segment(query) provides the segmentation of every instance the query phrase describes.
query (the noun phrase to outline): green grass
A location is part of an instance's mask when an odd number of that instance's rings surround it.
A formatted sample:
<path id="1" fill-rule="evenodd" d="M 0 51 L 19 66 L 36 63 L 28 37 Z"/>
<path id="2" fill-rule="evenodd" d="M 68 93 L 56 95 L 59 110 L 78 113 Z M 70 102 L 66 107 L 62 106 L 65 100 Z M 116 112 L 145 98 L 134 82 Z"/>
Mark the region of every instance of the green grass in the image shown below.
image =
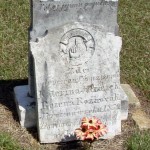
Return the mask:
<path id="1" fill-rule="evenodd" d="M 118 20 L 120 27 L 120 33 L 123 38 L 123 47 L 121 55 L 121 71 L 122 83 L 127 83 L 135 87 L 140 89 L 140 90 L 146 97 L 150 99 L 150 41 L 149 43 L 150 37 L 150 0 L 119 0 L 119 11 Z M 10 0 L 4 1 L 0 0 L 0 80 L 16 79 L 20 79 L 27 78 L 28 74 L 28 32 L 28 28 L 30 24 L 30 11 L 29 0 Z"/>
<path id="2" fill-rule="evenodd" d="M 122 81 L 128 83 L 133 86 L 140 89 L 142 93 L 150 99 L 150 10 L 150 1 L 148 0 L 120 0 L 119 11 L 119 17 L 118 21 L 120 26 L 120 33 L 123 39 L 123 47 L 121 55 L 121 69 Z"/>
<path id="3" fill-rule="evenodd" d="M 26 78 L 27 77 L 27 73 L 28 67 L 27 69 L 28 43 L 28 37 L 29 17 L 29 9 L 30 9 L 28 0 L 23 1 L 21 0 L 8 0 L 6 1 L 0 0 L 0 80 L 3 79 L 3 80 L 14 79 Z"/>
<path id="4" fill-rule="evenodd" d="M 21 150 L 20 146 L 18 145 L 14 139 L 12 139 L 12 138 L 9 134 L 5 133 L 0 133 L 0 150 Z"/>
<path id="5" fill-rule="evenodd" d="M 121 72 L 122 82 L 127 83 L 135 87 L 141 91 L 143 95 L 150 99 L 150 0 L 119 0 L 119 4 L 118 21 L 120 28 L 120 34 L 123 39 L 123 46 L 121 54 Z M 29 0 L 0 0 L 0 80 L 20 79 L 27 78 L 28 74 L 28 59 L 28 28 L 30 24 L 30 11 Z M 136 132 L 129 140 L 127 145 L 129 150 L 150 150 L 150 136 L 146 133 L 141 134 Z M 5 134 L 0 134 L 0 148 L 10 150 L 18 147 L 15 143 L 11 137 Z"/>
<path id="6" fill-rule="evenodd" d="M 127 141 L 126 144 L 127 150 L 150 150 L 150 132 L 148 132 L 144 131 L 146 132 L 141 133 L 143 132 L 138 132 L 133 134 Z"/>
<path id="7" fill-rule="evenodd" d="M 150 37 L 150 12 L 149 14 L 150 6 L 150 1 L 144 0 L 120 0 L 119 11 L 119 17 L 118 21 L 120 26 L 120 32 L 123 39 L 123 49 L 121 55 L 121 68 L 122 82 L 126 82 L 138 88 L 150 99 L 150 67 L 150 41 L 149 43 Z M 0 79 L 18 79 L 27 77 L 27 57 L 28 45 L 27 41 L 28 37 L 29 17 L 29 1 L 15 0 L 12 3 L 12 0 L 5 1 L 0 1 L 0 5 L 1 9 L 0 10 L 0 43 L 1 43 L 0 48 Z"/>

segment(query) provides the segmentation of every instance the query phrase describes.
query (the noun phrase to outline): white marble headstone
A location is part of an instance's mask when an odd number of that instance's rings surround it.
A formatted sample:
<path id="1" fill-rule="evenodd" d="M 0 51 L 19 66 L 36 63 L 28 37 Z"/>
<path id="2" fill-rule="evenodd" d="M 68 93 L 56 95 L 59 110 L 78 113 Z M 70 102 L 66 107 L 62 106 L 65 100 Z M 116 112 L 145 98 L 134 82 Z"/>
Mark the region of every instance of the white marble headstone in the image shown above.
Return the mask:
<path id="1" fill-rule="evenodd" d="M 80 22 L 99 25 L 103 25 L 103 26 L 107 32 L 116 33 L 114 34 L 118 35 L 117 13 L 118 7 L 118 0 L 31 0 L 32 20 L 30 35 L 30 40 L 32 41 L 36 41 L 38 37 L 44 37 L 47 32 L 47 30 L 51 30 L 52 29 L 63 25 L 70 22 Z M 29 55 L 29 92 L 30 96 L 35 97 L 34 76 L 35 76 L 34 72 L 32 55 Z"/>
<path id="2" fill-rule="evenodd" d="M 107 125 L 108 129 L 108 133 L 103 139 L 110 138 L 121 133 L 121 101 L 128 101 L 126 96 L 120 85 L 120 75 L 119 54 L 121 49 L 122 41 L 121 37 L 116 36 L 112 33 L 107 32 L 101 27 L 94 25 L 78 22 L 66 24 L 48 31 L 47 35 L 38 39 L 36 42 L 30 42 L 30 47 L 34 60 L 36 94 L 36 96 L 38 115 L 38 126 L 40 142 L 45 143 L 63 142 L 68 141 L 75 140 L 74 131 L 80 126 L 80 122 L 83 117 L 90 117 L 95 116 L 102 120 L 103 123 Z"/>

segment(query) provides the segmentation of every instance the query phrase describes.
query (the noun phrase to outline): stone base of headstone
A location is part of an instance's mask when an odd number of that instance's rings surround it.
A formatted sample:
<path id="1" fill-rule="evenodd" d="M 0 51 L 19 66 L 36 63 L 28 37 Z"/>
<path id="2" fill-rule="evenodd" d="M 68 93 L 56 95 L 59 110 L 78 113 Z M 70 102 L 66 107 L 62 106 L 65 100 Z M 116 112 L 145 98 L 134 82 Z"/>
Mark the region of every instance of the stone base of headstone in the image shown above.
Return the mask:
<path id="1" fill-rule="evenodd" d="M 150 118 L 144 111 L 143 112 L 141 108 L 139 108 L 134 111 L 136 112 L 133 112 L 132 117 L 136 124 L 139 128 L 141 130 L 146 130 L 150 129 Z"/>
<path id="2" fill-rule="evenodd" d="M 35 100 L 34 98 L 29 97 L 28 93 L 29 89 L 28 91 L 28 86 L 26 85 L 24 86 L 18 86 L 14 88 L 15 100 L 16 105 L 18 113 L 20 123 L 22 127 L 28 128 L 36 126 L 36 121 Z"/>
<path id="3" fill-rule="evenodd" d="M 34 98 L 29 97 L 28 94 L 28 85 L 24 85 L 26 86 L 19 86 L 15 87 L 14 91 L 15 95 L 15 100 L 18 113 L 21 126 L 27 128 L 35 127 L 36 125 L 36 117 L 35 102 Z M 129 104 L 134 105 L 138 108 L 132 115 L 133 119 L 139 127 L 140 130 L 146 129 L 150 129 L 150 120 L 140 108 L 140 103 L 138 99 L 134 93 L 130 85 L 126 84 L 123 84 L 121 85 L 123 89 L 127 95 L 129 100 Z"/>
<path id="4" fill-rule="evenodd" d="M 36 117 L 35 102 L 34 98 L 29 97 L 28 92 L 28 85 L 23 85 L 25 86 L 19 86 L 15 87 L 14 91 L 15 95 L 15 100 L 17 109 L 20 122 L 21 126 L 26 128 L 35 127 L 36 125 Z M 123 84 L 121 85 L 123 89 L 127 95 L 129 100 L 129 104 L 135 104 L 139 106 L 140 104 L 139 100 L 136 97 L 130 86 L 127 84 Z M 124 114 L 122 114 L 122 120 L 126 119 L 125 118 Z"/>

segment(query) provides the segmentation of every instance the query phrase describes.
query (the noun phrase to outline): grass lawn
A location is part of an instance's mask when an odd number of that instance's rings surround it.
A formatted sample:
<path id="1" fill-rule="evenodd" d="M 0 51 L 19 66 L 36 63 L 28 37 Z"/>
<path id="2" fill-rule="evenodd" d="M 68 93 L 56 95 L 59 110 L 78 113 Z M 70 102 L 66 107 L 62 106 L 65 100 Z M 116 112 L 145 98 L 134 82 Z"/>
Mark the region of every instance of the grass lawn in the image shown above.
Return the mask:
<path id="1" fill-rule="evenodd" d="M 121 54 L 121 79 L 122 83 L 127 83 L 131 85 L 135 89 L 139 90 L 143 97 L 150 100 L 150 0 L 119 0 L 119 4 L 118 21 L 120 28 L 120 35 L 123 39 L 123 46 Z M 30 11 L 29 0 L 0 0 L 0 84 L 5 80 L 10 80 L 23 79 L 27 78 L 28 74 L 28 29 L 30 25 Z M 133 135 L 129 141 L 127 146 L 133 147 L 131 141 L 133 140 L 134 145 L 139 145 L 135 143 L 140 140 L 149 141 L 149 136 L 145 133 Z M 145 144 L 145 149 L 142 150 L 148 150 Z M 129 149 L 132 150 L 139 150 L 137 149 Z"/>
<path id="2" fill-rule="evenodd" d="M 9 134 L 5 133 L 0 133 L 0 150 L 21 150 L 21 149 L 17 143 Z"/>
<path id="3" fill-rule="evenodd" d="M 28 0 L 23 1 L 21 0 L 8 0 L 6 1 L 0 0 L 0 80 L 17 79 L 27 78 L 27 73 L 28 67 L 27 69 L 28 47 L 28 28 L 30 24 L 30 15 L 29 8 L 30 8 Z"/>
<path id="4" fill-rule="evenodd" d="M 123 39 L 123 46 L 121 56 L 121 71 L 122 83 L 127 83 L 139 89 L 143 94 L 145 96 L 150 99 L 150 41 L 149 43 L 150 37 L 150 12 L 149 14 L 150 6 L 150 0 L 120 0 L 119 9 L 118 22 L 120 26 L 120 34 Z M 28 62 L 27 58 L 28 54 L 28 28 L 30 25 L 30 14 L 29 10 L 30 8 L 28 0 L 23 1 L 19 0 L 10 0 L 4 1 L 0 0 L 0 80 L 17 79 L 27 78 L 28 74 Z"/>
<path id="5" fill-rule="evenodd" d="M 120 27 L 120 34 L 123 39 L 123 46 L 121 56 L 121 72 L 122 82 L 125 82 L 135 87 L 140 89 L 143 94 L 143 96 L 146 96 L 149 100 L 150 98 L 150 1 L 148 0 L 120 0 L 119 11 L 119 16 L 118 20 Z"/>
<path id="6" fill-rule="evenodd" d="M 127 150 L 150 150 L 150 132 L 136 132 L 138 133 L 134 133 L 127 141 L 126 144 Z"/>

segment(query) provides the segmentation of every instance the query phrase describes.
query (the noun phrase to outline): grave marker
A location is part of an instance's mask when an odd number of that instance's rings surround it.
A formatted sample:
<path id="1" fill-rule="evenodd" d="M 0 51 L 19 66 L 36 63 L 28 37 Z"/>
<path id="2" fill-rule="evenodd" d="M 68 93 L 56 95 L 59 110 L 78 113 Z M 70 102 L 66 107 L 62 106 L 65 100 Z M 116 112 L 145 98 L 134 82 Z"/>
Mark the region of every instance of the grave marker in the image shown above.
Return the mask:
<path id="1" fill-rule="evenodd" d="M 38 36 L 39 37 L 43 37 L 47 32 L 47 30 L 63 25 L 69 22 L 81 22 L 103 26 L 108 32 L 114 33 L 118 35 L 117 12 L 118 7 L 118 0 L 80 0 L 75 0 L 77 1 L 71 0 L 33 0 L 31 1 L 32 11 L 32 30 L 30 34 L 31 41 L 36 41 Z M 34 82 L 34 76 L 33 59 L 31 55 L 30 54 L 29 60 L 30 58 L 29 65 L 29 92 L 32 97 L 34 97 L 35 93 Z"/>
<path id="2" fill-rule="evenodd" d="M 109 133 L 102 138 L 106 139 L 111 138 L 121 133 L 121 120 L 127 118 L 128 110 L 128 104 L 127 97 L 120 85 L 120 71 L 119 56 L 122 44 L 122 39 L 118 36 L 117 13 L 118 0 L 47 0 L 32 0 L 32 28 L 30 32 L 29 74 L 29 95 L 35 98 L 37 113 L 37 121 L 39 137 L 41 143 L 50 143 L 71 141 L 76 139 L 74 133 L 75 129 L 79 127 L 82 118 L 95 116 L 101 120 L 108 128 Z M 31 107 L 27 104 L 27 108 Z"/>
<path id="3" fill-rule="evenodd" d="M 122 41 L 120 37 L 115 35 L 116 20 L 108 24 L 111 18 L 107 16 L 113 14 L 109 13 L 116 8 L 116 2 L 100 1 L 80 1 L 80 3 L 77 1 L 59 1 L 55 2 L 45 1 L 37 4 L 39 11 L 43 13 L 39 18 L 34 20 L 35 24 L 33 27 L 37 28 L 37 36 L 34 40 L 30 42 L 31 50 L 34 59 L 35 73 L 36 96 L 38 113 L 38 125 L 40 141 L 43 143 L 50 143 L 74 140 L 74 130 L 79 127 L 80 121 L 84 116 L 95 116 L 101 119 L 109 127 L 109 133 L 103 138 L 110 138 L 121 133 L 121 101 L 126 101 L 127 98 L 120 85 L 120 77 L 119 54 L 121 49 Z M 44 24 L 39 26 L 37 25 L 40 21 L 40 17 Z M 88 5 L 90 7 L 84 7 Z M 105 21 L 104 18 L 108 18 Z"/>

